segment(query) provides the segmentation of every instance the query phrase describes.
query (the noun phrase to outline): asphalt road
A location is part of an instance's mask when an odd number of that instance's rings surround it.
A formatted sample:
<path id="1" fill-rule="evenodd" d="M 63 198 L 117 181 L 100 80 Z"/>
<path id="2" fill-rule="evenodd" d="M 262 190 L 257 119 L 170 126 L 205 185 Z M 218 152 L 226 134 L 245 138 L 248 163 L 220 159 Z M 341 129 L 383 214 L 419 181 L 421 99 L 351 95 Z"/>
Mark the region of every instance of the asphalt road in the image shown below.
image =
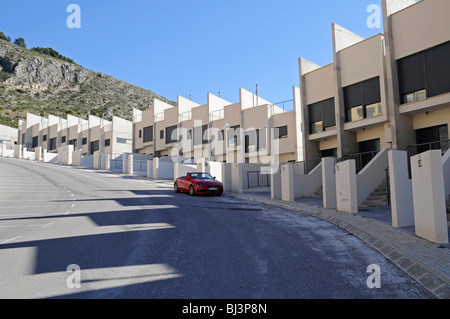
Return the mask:
<path id="1" fill-rule="evenodd" d="M 132 178 L 118 174 L 23 160 L 0 158 L 0 298 L 95 298 L 238 299 L 371 298 L 434 298 L 429 292 L 377 252 L 352 235 L 324 221 L 289 211 L 243 201 L 227 197 L 191 197 L 186 194 L 175 194 L 169 182 Z M 381 289 L 367 287 L 368 266 L 373 264 L 380 266 Z M 75 286 L 80 278 L 80 289 Z"/>

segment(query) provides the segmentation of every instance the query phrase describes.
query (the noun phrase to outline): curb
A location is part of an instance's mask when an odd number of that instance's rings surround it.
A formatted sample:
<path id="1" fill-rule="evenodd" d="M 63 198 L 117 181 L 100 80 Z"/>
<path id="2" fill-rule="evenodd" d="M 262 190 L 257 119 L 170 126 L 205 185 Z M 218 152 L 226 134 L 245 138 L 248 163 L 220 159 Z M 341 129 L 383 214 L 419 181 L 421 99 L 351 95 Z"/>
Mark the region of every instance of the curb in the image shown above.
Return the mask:
<path id="1" fill-rule="evenodd" d="M 409 254 L 384 237 L 382 231 L 375 235 L 368 232 L 351 220 L 359 218 L 359 220 L 364 219 L 365 224 L 369 226 L 375 226 L 386 227 L 387 225 L 375 220 L 353 214 L 344 214 L 333 210 L 301 203 L 285 202 L 280 200 L 270 199 L 252 195 L 248 195 L 236 193 L 225 193 L 229 197 L 236 198 L 276 207 L 319 218 L 337 226 L 342 229 L 355 236 L 379 252 L 412 278 L 418 282 L 439 299 L 450 299 L 450 279 L 443 274 L 432 269 L 420 259 Z M 404 235 L 404 231 L 389 226 L 390 229 L 397 231 Z M 415 235 L 407 234 L 413 238 L 417 238 Z"/>

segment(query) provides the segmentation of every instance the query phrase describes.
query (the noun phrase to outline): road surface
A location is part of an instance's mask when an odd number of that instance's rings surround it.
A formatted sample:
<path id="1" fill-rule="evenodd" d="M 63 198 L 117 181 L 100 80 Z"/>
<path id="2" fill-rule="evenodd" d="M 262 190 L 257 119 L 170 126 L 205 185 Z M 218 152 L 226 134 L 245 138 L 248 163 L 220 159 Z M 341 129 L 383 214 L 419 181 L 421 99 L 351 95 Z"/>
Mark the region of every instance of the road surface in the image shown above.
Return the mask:
<path id="1" fill-rule="evenodd" d="M 226 197 L 194 197 L 173 192 L 171 182 L 141 179 L 108 172 L 14 159 L 0 158 L 0 298 L 120 298 L 185 299 L 284 299 L 331 298 L 433 298 L 433 295 L 374 250 L 355 237 L 324 221 L 289 211 Z M 380 288 L 368 288 L 368 265 L 378 265 L 380 270 Z"/>

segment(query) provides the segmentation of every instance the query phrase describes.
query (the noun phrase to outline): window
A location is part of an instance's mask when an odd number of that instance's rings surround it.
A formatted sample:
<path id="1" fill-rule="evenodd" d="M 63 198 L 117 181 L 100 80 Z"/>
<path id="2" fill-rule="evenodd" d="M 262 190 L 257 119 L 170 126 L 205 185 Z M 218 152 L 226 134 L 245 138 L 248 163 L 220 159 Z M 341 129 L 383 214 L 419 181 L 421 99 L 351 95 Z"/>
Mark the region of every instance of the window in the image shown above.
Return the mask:
<path id="1" fill-rule="evenodd" d="M 233 126 L 228 129 L 228 146 L 232 146 L 232 147 L 240 145 L 240 125 L 235 125 L 237 126 Z"/>
<path id="2" fill-rule="evenodd" d="M 83 137 L 85 138 L 82 138 L 82 145 L 86 145 L 87 143 L 87 137 Z"/>
<path id="3" fill-rule="evenodd" d="M 63 136 L 61 139 L 61 143 L 65 143 L 66 141 L 66 136 Z"/>
<path id="4" fill-rule="evenodd" d="M 99 150 L 99 140 L 95 141 L 94 141 L 90 143 L 90 154 L 92 154 L 97 151 Z"/>
<path id="5" fill-rule="evenodd" d="M 317 103 L 312 104 L 308 106 L 310 134 L 312 134 L 334 129 L 336 124 L 335 119 L 335 114 L 334 97 Z"/>
<path id="6" fill-rule="evenodd" d="M 138 133 L 139 138 L 142 138 L 142 130 L 139 130 Z"/>
<path id="7" fill-rule="evenodd" d="M 440 125 L 438 126 L 430 127 L 417 130 L 416 131 L 417 152 L 418 154 L 432 149 L 442 149 L 443 154 L 449 149 L 450 143 L 448 140 L 449 138 L 448 129 L 448 125 Z"/>
<path id="8" fill-rule="evenodd" d="M 288 128 L 287 126 L 283 126 L 281 127 L 276 127 L 274 130 L 274 138 L 276 139 L 287 138 L 288 136 Z"/>
<path id="9" fill-rule="evenodd" d="M 105 142 L 105 147 L 107 147 L 111 145 L 111 140 L 110 139 L 106 139 Z"/>
<path id="10" fill-rule="evenodd" d="M 379 77 L 377 77 L 372 79 L 355 84 L 344 88 L 344 105 L 346 112 L 346 122 L 350 122 L 372 117 L 378 116 L 382 114 L 381 105 L 381 98 Z"/>
<path id="11" fill-rule="evenodd" d="M 166 128 L 166 144 L 174 143 L 177 142 L 178 139 L 176 135 L 177 135 L 177 125 L 175 125 Z"/>
<path id="12" fill-rule="evenodd" d="M 263 129 L 258 129 L 248 132 L 245 133 L 245 152 L 248 153 L 255 152 L 261 150 L 265 150 L 266 148 L 266 128 L 261 128 Z"/>
<path id="13" fill-rule="evenodd" d="M 450 41 L 435 47 L 398 60 L 397 64 L 399 84 L 399 92 L 401 99 L 401 104 L 409 103 L 424 100 L 427 98 L 436 96 L 450 92 L 450 58 Z"/>
<path id="14" fill-rule="evenodd" d="M 38 147 L 38 136 L 34 136 L 32 140 L 32 148 L 34 148 Z"/>
<path id="15" fill-rule="evenodd" d="M 329 157 L 337 157 L 337 148 L 333 148 L 333 149 L 322 150 L 321 152 L 321 156 L 322 158 Z"/>
<path id="16" fill-rule="evenodd" d="M 160 139 L 163 139 L 164 137 L 164 130 L 160 130 Z"/>
<path id="17" fill-rule="evenodd" d="M 143 129 L 144 133 L 143 131 L 143 141 L 144 143 L 153 141 L 153 126 L 148 126 Z"/>
<path id="18" fill-rule="evenodd" d="M 207 133 L 208 125 L 202 125 L 204 126 L 194 127 L 193 132 L 193 144 L 195 145 L 204 144 L 208 143 L 208 138 Z"/>
<path id="19" fill-rule="evenodd" d="M 55 138 L 51 138 L 49 141 L 49 150 L 55 150 L 56 148 L 56 136 Z"/>
<path id="20" fill-rule="evenodd" d="M 43 140 L 44 142 L 47 141 L 47 135 L 43 135 Z"/>
<path id="21" fill-rule="evenodd" d="M 77 139 L 71 139 L 73 140 L 69 140 L 69 145 L 74 145 L 76 148 L 77 144 Z"/>
<path id="22" fill-rule="evenodd" d="M 117 137 L 116 141 L 118 142 L 116 143 L 125 144 L 132 144 L 132 139 Z"/>

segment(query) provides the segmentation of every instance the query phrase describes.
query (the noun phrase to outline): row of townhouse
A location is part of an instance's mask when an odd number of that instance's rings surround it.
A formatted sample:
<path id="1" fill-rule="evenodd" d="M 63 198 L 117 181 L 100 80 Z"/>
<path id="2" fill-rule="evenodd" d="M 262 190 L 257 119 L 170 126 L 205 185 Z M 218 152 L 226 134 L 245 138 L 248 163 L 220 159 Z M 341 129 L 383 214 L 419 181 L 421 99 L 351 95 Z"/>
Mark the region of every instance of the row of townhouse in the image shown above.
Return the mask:
<path id="1" fill-rule="evenodd" d="M 167 156 L 181 162 L 195 162 L 200 158 L 206 158 L 213 161 L 243 163 L 266 163 L 271 160 L 271 154 L 277 154 L 281 161 L 300 161 L 297 142 L 299 141 L 295 115 L 295 110 L 288 111 L 263 99 L 257 95 L 241 88 L 239 93 L 240 102 L 232 104 L 212 94 L 208 94 L 207 104 L 201 105 L 179 96 L 175 107 L 155 99 L 154 107 L 142 112 L 135 109 L 133 113 L 133 133 L 134 149 L 136 153 L 147 154 L 157 157 Z"/>
<path id="2" fill-rule="evenodd" d="M 73 145 L 85 155 L 91 155 L 97 151 L 114 155 L 130 152 L 146 154 L 156 157 L 169 156 L 179 161 L 188 161 L 202 158 L 222 162 L 253 163 L 269 163 L 275 155 L 277 162 L 313 161 L 325 157 L 356 158 L 358 172 L 382 149 L 387 148 L 403 150 L 409 148 L 413 154 L 429 149 L 441 149 L 444 153 L 449 147 L 448 128 L 450 124 L 450 21 L 447 17 L 450 10 L 450 3 L 445 0 L 425 0 L 418 2 L 414 0 L 383 0 L 384 32 L 366 40 L 336 24 L 332 24 L 333 52 L 333 63 L 321 67 L 302 58 L 299 59 L 300 87 L 293 87 L 292 110 L 287 111 L 242 88 L 239 93 L 239 102 L 231 103 L 209 93 L 206 105 L 201 105 L 179 96 L 175 106 L 155 99 L 152 107 L 144 111 L 133 109 L 132 122 L 114 117 L 111 122 L 92 116 L 87 120 L 68 115 L 67 120 L 52 116 L 45 118 L 29 114 L 19 126 L 19 143 L 30 149 L 41 146 L 49 152 L 56 152 L 60 146 Z"/>
<path id="3" fill-rule="evenodd" d="M 302 58 L 299 58 L 300 88 L 293 87 L 292 110 L 288 112 L 250 92 L 240 88 L 240 101 L 233 104 L 209 93 L 207 105 L 200 105 L 179 96 L 176 107 L 156 100 L 153 109 L 133 112 L 133 149 L 138 153 L 150 154 L 157 157 L 173 155 L 184 160 L 206 157 L 215 161 L 248 162 L 267 162 L 266 157 L 277 153 L 279 162 L 304 161 L 314 161 L 323 157 L 356 158 L 358 172 L 383 148 L 402 149 L 409 148 L 411 155 L 427 149 L 442 149 L 444 153 L 449 147 L 448 127 L 450 123 L 450 20 L 446 17 L 450 11 L 450 2 L 443 0 L 404 1 L 384 0 L 383 4 L 384 32 L 366 40 L 336 24 L 332 25 L 333 47 L 333 63 L 321 67 Z"/>
<path id="4" fill-rule="evenodd" d="M 66 120 L 51 116 L 45 118 L 29 114 L 19 126 L 18 144 L 34 149 L 39 146 L 51 153 L 71 144 L 85 156 L 109 154 L 111 161 L 125 153 L 139 153 L 146 162 L 145 168 L 147 176 L 162 176 L 157 171 L 169 160 L 176 162 L 168 176 L 195 166 L 181 163 L 210 163 L 209 168 L 220 167 L 218 174 L 226 179 L 226 186 L 234 192 L 241 192 L 256 177 L 259 185 L 259 175 L 253 171 L 268 164 L 271 170 L 265 186 L 271 186 L 271 197 L 290 201 L 323 189 L 324 207 L 353 212 L 370 200 L 372 192 L 385 182 L 394 181 L 389 193 L 393 199 L 392 215 L 408 215 L 408 221 L 396 224 L 406 226 L 419 220 L 415 215 L 425 214 L 425 222 L 434 221 L 441 225 L 443 237 L 436 241 L 449 242 L 445 221 L 445 201 L 450 196 L 450 156 L 448 131 L 450 119 L 450 3 L 446 0 L 382 0 L 383 7 L 384 33 L 365 39 L 336 24 L 332 25 L 333 63 L 322 67 L 303 59 L 299 59 L 300 87 L 293 87 L 289 111 L 242 88 L 239 92 L 239 102 L 232 103 L 212 94 L 208 94 L 206 104 L 202 105 L 179 96 L 175 106 L 155 99 L 152 107 L 144 111 L 133 109 L 132 122 L 114 117 L 111 122 L 92 116 L 87 120 L 68 115 Z M 409 179 L 400 173 L 410 161 L 395 152 L 403 151 L 418 164 L 409 168 Z M 133 167 L 134 156 L 129 160 L 128 155 L 116 160 L 124 173 L 127 165 Z M 417 168 L 432 168 L 422 176 L 417 174 Z M 421 158 L 414 155 L 433 149 Z M 433 159 L 433 165 L 425 163 L 427 158 Z M 428 217 L 430 212 L 436 213 L 437 218 Z M 420 188 L 412 194 L 411 186 Z"/>
<path id="5" fill-rule="evenodd" d="M 425 0 L 418 2 L 414 0 L 383 0 L 383 10 L 384 32 L 366 40 L 334 23 L 332 27 L 333 43 L 333 64 L 321 67 L 304 59 L 299 59 L 301 100 L 301 109 L 304 126 L 302 134 L 304 156 L 306 160 L 327 156 L 333 156 L 356 159 L 358 170 L 362 169 L 381 149 L 388 148 L 401 150 L 410 149 L 410 155 L 416 154 L 428 149 L 442 149 L 444 153 L 449 147 L 448 128 L 450 124 L 450 21 L 448 17 L 450 10 L 450 2 L 443 0 Z"/>
<path id="6" fill-rule="evenodd" d="M 114 116 L 111 122 L 91 115 L 87 120 L 70 115 L 65 119 L 50 115 L 43 117 L 28 113 L 26 119 L 19 122 L 18 135 L 19 144 L 29 150 L 33 150 L 38 147 L 50 153 L 57 153 L 59 148 L 68 145 L 73 145 L 75 150 L 81 150 L 83 156 L 90 156 L 97 152 L 110 154 L 113 158 L 126 152 L 132 152 L 132 122 Z"/>

